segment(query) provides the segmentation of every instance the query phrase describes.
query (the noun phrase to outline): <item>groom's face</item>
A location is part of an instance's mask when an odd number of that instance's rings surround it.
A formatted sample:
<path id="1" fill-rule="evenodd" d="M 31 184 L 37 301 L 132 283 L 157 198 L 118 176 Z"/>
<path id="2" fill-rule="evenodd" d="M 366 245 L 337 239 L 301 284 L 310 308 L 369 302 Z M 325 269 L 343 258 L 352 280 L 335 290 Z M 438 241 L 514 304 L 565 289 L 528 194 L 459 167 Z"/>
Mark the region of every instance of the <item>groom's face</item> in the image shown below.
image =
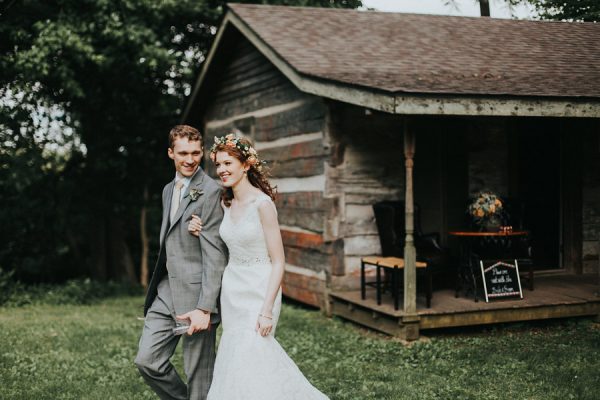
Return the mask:
<path id="1" fill-rule="evenodd" d="M 168 155 L 174 162 L 176 171 L 181 175 L 185 177 L 190 177 L 194 174 L 200 163 L 203 154 L 203 150 L 200 141 L 191 141 L 186 138 L 178 138 L 173 143 L 173 148 L 168 148 Z"/>

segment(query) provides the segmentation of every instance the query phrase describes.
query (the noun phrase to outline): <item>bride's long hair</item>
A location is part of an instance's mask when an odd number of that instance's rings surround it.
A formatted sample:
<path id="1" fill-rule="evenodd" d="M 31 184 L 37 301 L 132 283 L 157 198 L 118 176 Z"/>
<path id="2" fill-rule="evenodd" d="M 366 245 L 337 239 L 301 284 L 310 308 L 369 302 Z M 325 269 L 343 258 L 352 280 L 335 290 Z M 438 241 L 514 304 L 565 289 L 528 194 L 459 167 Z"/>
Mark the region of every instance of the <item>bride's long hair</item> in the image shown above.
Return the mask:
<path id="1" fill-rule="evenodd" d="M 274 201 L 276 198 L 276 187 L 273 187 L 268 180 L 270 173 L 269 169 L 265 166 L 265 162 L 259 158 L 250 139 L 243 137 L 236 137 L 230 140 L 230 135 L 223 138 L 217 138 L 211 150 L 210 156 L 212 161 L 216 162 L 216 152 L 225 152 L 231 156 L 236 158 L 244 165 L 249 167 L 246 175 L 250 184 L 259 189 Z M 225 205 L 229 207 L 234 196 L 231 186 L 223 189 L 222 200 Z"/>

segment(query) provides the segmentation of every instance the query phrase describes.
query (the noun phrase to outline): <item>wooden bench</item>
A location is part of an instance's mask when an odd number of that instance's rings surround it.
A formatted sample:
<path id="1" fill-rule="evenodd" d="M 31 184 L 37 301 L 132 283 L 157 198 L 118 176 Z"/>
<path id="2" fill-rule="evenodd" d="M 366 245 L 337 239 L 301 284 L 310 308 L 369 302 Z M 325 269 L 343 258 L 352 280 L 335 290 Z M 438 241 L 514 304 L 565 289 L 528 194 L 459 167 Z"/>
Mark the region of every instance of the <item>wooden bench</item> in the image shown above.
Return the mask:
<path id="1" fill-rule="evenodd" d="M 361 299 L 366 300 L 366 285 L 374 286 L 376 290 L 377 305 L 381 305 L 382 282 L 381 281 L 381 268 L 387 269 L 391 270 L 391 290 L 394 301 L 394 309 L 398 310 L 400 292 L 398 287 L 400 279 L 400 273 L 403 273 L 404 263 L 404 258 L 392 257 L 369 256 L 361 258 Z M 429 267 L 427 269 L 427 263 L 416 261 L 416 269 L 424 269 L 427 277 L 426 294 L 426 304 L 427 308 L 431 308 L 432 288 L 432 278 Z M 366 282 L 365 271 L 365 265 L 372 265 L 376 267 L 376 282 Z"/>

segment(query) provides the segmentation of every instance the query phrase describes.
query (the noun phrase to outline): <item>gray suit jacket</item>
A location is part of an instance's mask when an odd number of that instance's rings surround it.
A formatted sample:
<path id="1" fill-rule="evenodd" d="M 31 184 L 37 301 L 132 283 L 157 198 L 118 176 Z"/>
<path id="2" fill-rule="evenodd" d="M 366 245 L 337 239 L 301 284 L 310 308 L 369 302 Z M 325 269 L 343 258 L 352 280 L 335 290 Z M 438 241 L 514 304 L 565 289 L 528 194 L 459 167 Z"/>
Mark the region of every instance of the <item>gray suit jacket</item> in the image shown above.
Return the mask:
<path id="1" fill-rule="evenodd" d="M 169 213 L 175 180 L 165 186 L 162 196 L 163 202 L 163 214 L 160 237 L 160 249 L 158 258 L 147 293 L 144 310 L 145 315 L 156 297 L 158 284 L 167 273 L 172 294 L 174 310 L 179 315 L 197 308 L 211 312 L 211 322 L 216 324 L 220 319 L 218 313 L 218 299 L 223 271 L 227 263 L 227 250 L 218 232 L 223 215 L 221 204 L 221 187 L 200 168 L 193 177 L 186 191 L 173 221 L 169 222 Z M 199 238 L 188 233 L 187 227 L 193 213 L 203 220 L 203 227 Z M 195 191 L 197 196 L 191 196 L 189 191 Z"/>

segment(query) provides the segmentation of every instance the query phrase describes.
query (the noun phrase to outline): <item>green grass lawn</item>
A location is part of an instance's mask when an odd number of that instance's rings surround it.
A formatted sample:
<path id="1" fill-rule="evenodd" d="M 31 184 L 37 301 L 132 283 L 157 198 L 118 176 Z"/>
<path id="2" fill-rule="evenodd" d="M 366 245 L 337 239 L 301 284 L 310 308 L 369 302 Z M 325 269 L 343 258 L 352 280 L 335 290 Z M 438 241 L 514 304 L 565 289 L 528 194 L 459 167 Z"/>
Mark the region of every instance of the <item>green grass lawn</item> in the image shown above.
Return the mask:
<path id="1" fill-rule="evenodd" d="M 336 319 L 328 319 L 317 312 L 288 305 L 284 307 L 277 335 L 279 341 L 315 386 L 334 399 L 598 399 L 600 391 L 600 326 L 588 320 L 564 321 L 547 324 L 533 324 L 473 330 L 467 332 L 447 334 L 433 333 L 430 338 L 407 347 L 388 337 L 372 333 Z M 156 399 L 140 378 L 133 363 L 142 322 L 137 319 L 141 312 L 142 297 L 121 297 L 102 301 L 94 305 L 45 305 L 0 308 L 0 399 Z M 181 370 L 181 355 L 178 353 L 175 364 Z"/>

